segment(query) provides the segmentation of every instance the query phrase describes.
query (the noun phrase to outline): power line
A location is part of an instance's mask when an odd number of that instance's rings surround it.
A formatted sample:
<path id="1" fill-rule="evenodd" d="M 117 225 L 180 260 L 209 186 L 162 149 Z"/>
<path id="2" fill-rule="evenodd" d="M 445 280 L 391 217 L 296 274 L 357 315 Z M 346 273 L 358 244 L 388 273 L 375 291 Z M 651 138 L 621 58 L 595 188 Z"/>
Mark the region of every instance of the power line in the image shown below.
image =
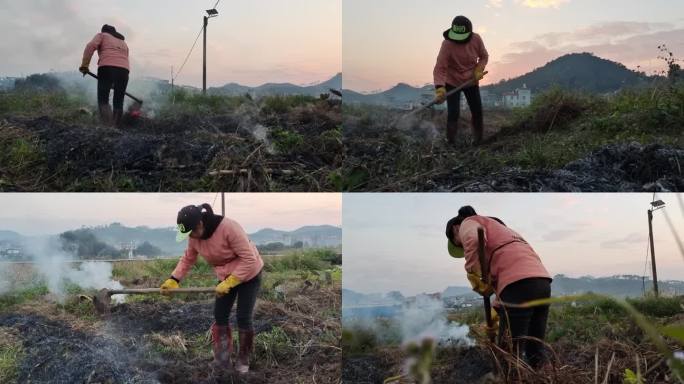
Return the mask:
<path id="1" fill-rule="evenodd" d="M 184 67 L 192 53 L 199 39 L 199 38 L 204 30 L 204 26 L 202 26 L 191 48 L 190 49 L 178 71 L 176 73 L 174 77 L 173 75 L 171 79 L 175 81 L 184 68 Z M 214 9 L 216 9 L 221 0 L 217 0 L 213 8 Z"/>
<path id="2" fill-rule="evenodd" d="M 181 72 L 182 71 L 190 56 L 196 45 L 198 40 L 202 33 L 204 29 L 204 26 L 202 26 L 194 42 L 183 63 L 176 74 L 173 78 L 175 80 Z"/>

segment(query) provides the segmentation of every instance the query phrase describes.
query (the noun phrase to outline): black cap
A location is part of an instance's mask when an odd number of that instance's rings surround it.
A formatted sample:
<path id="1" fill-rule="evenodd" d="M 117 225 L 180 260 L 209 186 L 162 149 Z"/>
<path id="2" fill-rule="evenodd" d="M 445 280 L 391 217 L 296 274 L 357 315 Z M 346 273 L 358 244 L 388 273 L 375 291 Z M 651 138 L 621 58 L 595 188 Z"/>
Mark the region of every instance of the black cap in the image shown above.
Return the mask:
<path id="1" fill-rule="evenodd" d="M 183 208 L 178 212 L 177 221 L 179 232 L 183 233 L 187 233 L 195 229 L 201 220 L 202 216 L 202 210 L 200 206 L 190 205 Z"/>
<path id="2" fill-rule="evenodd" d="M 453 19 L 452 23 L 452 27 L 443 34 L 445 38 L 458 43 L 466 43 L 471 39 L 473 30 L 471 21 L 467 17 L 463 16 L 458 16 Z"/>

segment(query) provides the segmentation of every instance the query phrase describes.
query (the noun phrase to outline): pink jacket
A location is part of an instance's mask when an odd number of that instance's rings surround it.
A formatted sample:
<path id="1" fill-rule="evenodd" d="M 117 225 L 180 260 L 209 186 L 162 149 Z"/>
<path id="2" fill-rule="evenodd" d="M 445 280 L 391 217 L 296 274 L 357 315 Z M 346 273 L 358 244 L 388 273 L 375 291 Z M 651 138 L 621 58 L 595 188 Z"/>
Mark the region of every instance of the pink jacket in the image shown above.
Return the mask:
<path id="1" fill-rule="evenodd" d="M 83 56 L 84 60 L 86 59 L 90 60 L 97 49 L 99 58 L 98 61 L 98 66 L 108 66 L 121 67 L 130 70 L 129 61 L 129 50 L 126 42 L 115 37 L 107 33 L 98 33 L 86 46 Z"/>
<path id="2" fill-rule="evenodd" d="M 262 271 L 264 263 L 256 247 L 248 238 L 242 227 L 235 221 L 225 217 L 220 223 L 210 238 L 205 240 L 188 238 L 188 246 L 172 274 L 176 279 L 181 280 L 196 262 L 199 253 L 208 263 L 212 265 L 219 280 L 225 280 L 226 276 L 233 275 L 242 282 L 249 281 Z"/>
<path id="3" fill-rule="evenodd" d="M 530 245 L 516 232 L 493 219 L 482 216 L 473 216 L 465 219 L 462 223 L 459 230 L 459 237 L 463 246 L 466 261 L 465 266 L 466 271 L 470 273 L 481 273 L 478 252 L 478 228 L 483 228 L 485 236 L 485 261 L 489 263 L 489 268 L 492 285 L 498 297 L 506 286 L 517 281 L 528 278 L 550 278 L 549 274 L 543 265 L 539 257 Z"/>
<path id="4" fill-rule="evenodd" d="M 447 84 L 454 86 L 458 86 L 474 78 L 474 71 L 476 67 L 484 70 L 488 62 L 489 56 L 482 39 L 478 34 L 474 33 L 467 43 L 461 44 L 445 39 L 442 43 L 433 73 L 435 87 L 443 86 Z"/>

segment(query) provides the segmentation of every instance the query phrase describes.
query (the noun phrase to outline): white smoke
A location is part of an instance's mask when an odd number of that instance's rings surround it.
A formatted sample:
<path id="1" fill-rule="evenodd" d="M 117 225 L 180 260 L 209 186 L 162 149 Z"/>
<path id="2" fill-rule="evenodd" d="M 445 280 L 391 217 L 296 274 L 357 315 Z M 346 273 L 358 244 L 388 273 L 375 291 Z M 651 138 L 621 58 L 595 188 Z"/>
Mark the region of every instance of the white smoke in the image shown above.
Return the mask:
<path id="1" fill-rule="evenodd" d="M 431 339 L 442 345 L 449 344 L 472 345 L 473 341 L 468 337 L 469 326 L 450 321 L 447 317 L 447 310 L 442 301 L 426 295 L 418 295 L 414 300 L 390 301 L 388 297 L 382 303 L 376 302 L 380 307 L 365 307 L 369 310 L 366 315 L 356 315 L 350 310 L 347 315 L 344 306 L 342 321 L 345 328 L 365 330 L 370 332 L 379 340 L 383 342 L 395 342 L 399 341 L 404 345 L 413 342 L 419 342 L 425 339 Z M 382 309 L 397 303 L 397 312 L 387 312 Z M 347 311 L 353 307 L 346 307 Z"/>
<path id="2" fill-rule="evenodd" d="M 402 332 L 403 340 L 404 344 L 411 342 L 418 342 L 424 339 L 429 338 L 441 343 L 462 343 L 469 344 L 473 342 L 468 338 L 469 326 L 448 321 L 446 314 L 446 309 L 441 301 L 425 295 L 418 295 L 415 301 L 405 307 L 402 316 L 398 318 Z"/>
<path id="3" fill-rule="evenodd" d="M 24 249 L 33 256 L 35 270 L 41 275 L 50 293 L 54 294 L 58 301 L 63 302 L 66 297 L 66 290 L 69 284 L 73 284 L 83 289 L 119 289 L 123 288 L 120 282 L 112 279 L 112 264 L 108 262 L 88 261 L 80 263 L 74 263 L 74 258 L 70 255 L 63 251 L 57 238 L 39 239 L 25 242 Z M 123 297 L 117 297 L 112 299 L 119 302 Z"/>

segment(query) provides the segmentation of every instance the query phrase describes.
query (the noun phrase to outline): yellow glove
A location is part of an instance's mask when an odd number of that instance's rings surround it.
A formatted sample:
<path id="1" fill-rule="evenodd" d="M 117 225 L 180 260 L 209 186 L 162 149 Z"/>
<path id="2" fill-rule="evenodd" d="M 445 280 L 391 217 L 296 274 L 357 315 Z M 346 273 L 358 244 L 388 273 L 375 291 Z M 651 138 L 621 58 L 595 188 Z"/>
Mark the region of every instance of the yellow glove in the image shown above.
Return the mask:
<path id="1" fill-rule="evenodd" d="M 230 274 L 227 278 L 216 286 L 215 291 L 217 296 L 222 296 L 228 294 L 230 290 L 242 282 L 234 276 Z"/>
<path id="2" fill-rule="evenodd" d="M 442 87 L 438 87 L 435 91 L 435 98 L 438 104 L 439 104 L 443 103 L 446 99 L 446 95 L 447 91 L 445 87 L 441 86 Z"/>
<path id="3" fill-rule="evenodd" d="M 179 283 L 175 280 L 173 278 L 169 278 L 162 284 L 160 288 L 162 292 L 161 293 L 166 295 L 170 294 L 167 292 L 163 292 L 173 289 L 178 289 L 179 287 Z"/>
<path id="4" fill-rule="evenodd" d="M 499 322 L 499 316 L 497 311 L 493 308 L 491 308 L 491 313 L 492 325 L 491 327 L 487 326 L 485 327 L 486 333 L 488 337 L 493 339 L 496 338 L 497 332 L 498 334 Z"/>
<path id="5" fill-rule="evenodd" d="M 484 76 L 484 74 L 485 74 L 483 69 L 479 67 L 476 67 L 474 71 L 474 77 L 475 81 L 477 81 L 481 80 Z"/>
<path id="6" fill-rule="evenodd" d="M 83 58 L 83 60 L 81 66 L 79 67 L 79 71 L 84 75 L 88 73 L 89 70 L 90 60 L 89 58 Z"/>
<path id="7" fill-rule="evenodd" d="M 471 285 L 473 290 L 483 296 L 490 296 L 495 292 L 492 286 L 481 281 L 480 275 L 476 273 L 467 273 L 467 277 Z"/>

